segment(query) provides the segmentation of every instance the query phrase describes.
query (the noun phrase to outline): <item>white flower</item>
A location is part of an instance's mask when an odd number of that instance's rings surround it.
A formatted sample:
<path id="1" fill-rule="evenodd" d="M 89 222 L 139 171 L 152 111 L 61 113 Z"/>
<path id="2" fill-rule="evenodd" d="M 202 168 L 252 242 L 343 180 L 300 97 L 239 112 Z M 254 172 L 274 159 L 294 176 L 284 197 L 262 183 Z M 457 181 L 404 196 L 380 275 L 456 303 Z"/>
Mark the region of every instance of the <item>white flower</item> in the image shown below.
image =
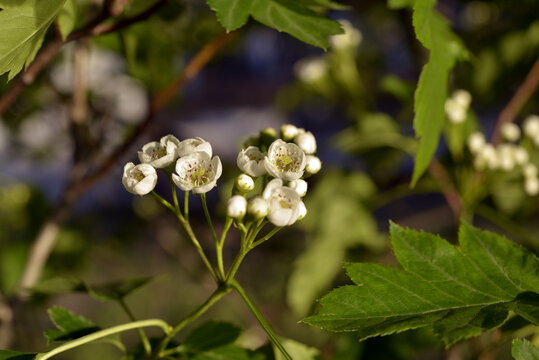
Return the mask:
<path id="1" fill-rule="evenodd" d="M 486 140 L 484 134 L 480 132 L 474 132 L 468 137 L 467 144 L 472 154 L 478 154 L 486 144 Z"/>
<path id="2" fill-rule="evenodd" d="M 362 39 L 362 35 L 358 29 L 354 28 L 350 22 L 346 20 L 339 20 L 343 28 L 344 32 L 343 34 L 335 35 L 330 37 L 329 39 L 332 47 L 336 49 L 343 49 L 357 46 L 361 43 Z"/>
<path id="3" fill-rule="evenodd" d="M 210 143 L 206 141 L 199 137 L 195 137 L 197 138 L 192 138 L 181 141 L 178 147 L 177 153 L 179 158 L 196 152 L 203 152 L 207 153 L 210 158 L 212 155 L 212 148 Z"/>
<path id="4" fill-rule="evenodd" d="M 529 155 L 526 149 L 520 146 L 515 146 L 513 149 L 513 156 L 515 161 L 518 165 L 522 165 L 526 164 L 529 160 Z"/>
<path id="5" fill-rule="evenodd" d="M 538 169 L 536 165 L 529 163 L 525 165 L 522 170 L 523 174 L 526 178 L 532 178 L 537 177 L 538 173 Z"/>
<path id="6" fill-rule="evenodd" d="M 155 168 L 148 164 L 140 164 L 135 166 L 131 161 L 124 166 L 122 182 L 127 191 L 136 195 L 144 195 L 149 193 L 155 188 L 157 181 L 157 174 Z"/>
<path id="7" fill-rule="evenodd" d="M 539 192 L 539 179 L 536 177 L 529 177 L 531 178 L 526 178 L 524 186 L 525 187 L 525 191 L 528 195 L 533 196 L 537 195 Z"/>
<path id="8" fill-rule="evenodd" d="M 266 170 L 271 176 L 289 181 L 290 181 L 300 178 L 304 172 L 306 161 L 304 151 L 294 143 L 287 143 L 280 139 L 276 139 L 269 147 L 267 156 L 264 159 L 264 165 Z"/>
<path id="9" fill-rule="evenodd" d="M 261 196 L 257 196 L 255 197 L 250 199 L 248 205 L 248 209 L 247 207 L 248 212 L 253 218 L 258 219 L 262 218 L 268 215 L 269 211 L 269 205 L 267 201 L 262 197 Z"/>
<path id="10" fill-rule="evenodd" d="M 235 188 L 244 193 L 248 192 L 254 189 L 255 185 L 253 180 L 250 176 L 245 174 L 242 174 L 237 177 L 235 181 Z"/>
<path id="11" fill-rule="evenodd" d="M 525 134 L 531 138 L 533 138 L 539 135 L 539 116 L 535 115 L 529 115 L 524 121 L 523 127 L 524 131 Z"/>
<path id="12" fill-rule="evenodd" d="M 247 200 L 242 195 L 236 195 L 231 197 L 228 201 L 226 210 L 227 216 L 237 219 L 241 219 L 245 216 L 247 209 Z"/>
<path id="13" fill-rule="evenodd" d="M 212 158 L 205 152 L 201 151 L 186 155 L 178 159 L 176 163 L 176 170 L 177 174 L 172 174 L 173 181 L 182 191 L 191 191 L 194 193 L 205 193 L 211 190 L 216 184 L 217 179 L 221 176 L 222 170 L 222 165 L 218 155 Z"/>
<path id="14" fill-rule="evenodd" d="M 304 197 L 307 193 L 308 185 L 306 181 L 301 179 L 297 179 L 292 181 L 287 186 L 295 190 L 300 196 L 300 197 Z"/>
<path id="15" fill-rule="evenodd" d="M 165 141 L 165 144 L 158 142 L 154 141 L 146 144 L 143 146 L 142 151 L 138 151 L 138 156 L 141 163 L 146 163 L 156 168 L 163 168 L 173 163 L 176 159 L 177 145 L 171 141 Z"/>
<path id="16" fill-rule="evenodd" d="M 467 109 L 461 105 L 452 98 L 446 100 L 444 107 L 446 114 L 450 122 L 456 124 L 462 123 L 465 121 L 467 113 Z"/>
<path id="17" fill-rule="evenodd" d="M 164 136 L 160 139 L 160 143 L 164 146 L 166 147 L 169 143 L 171 143 L 173 144 L 178 148 L 180 144 L 181 143 L 179 139 L 178 139 L 173 135 L 169 134 L 165 136 Z"/>
<path id="18" fill-rule="evenodd" d="M 280 130 L 281 136 L 284 141 L 292 141 L 296 136 L 299 132 L 299 129 L 295 126 L 291 124 L 283 124 L 280 128 Z"/>
<path id="19" fill-rule="evenodd" d="M 316 140 L 314 136 L 311 132 L 307 131 L 307 132 L 303 130 L 304 131 L 300 131 L 296 136 L 294 140 L 295 143 L 308 155 L 314 154 L 316 151 L 317 147 Z"/>
<path id="20" fill-rule="evenodd" d="M 299 194 L 294 190 L 288 187 L 283 186 L 283 183 L 281 179 L 272 179 L 266 186 L 263 193 L 263 198 L 268 202 L 269 206 L 268 220 L 276 226 L 281 226 L 292 225 L 298 218 L 300 214 L 300 206 L 301 200 Z"/>
<path id="21" fill-rule="evenodd" d="M 300 201 L 299 206 L 299 212 L 298 219 L 296 220 L 301 220 L 305 217 L 307 213 L 307 209 L 303 201 Z"/>
<path id="22" fill-rule="evenodd" d="M 506 171 L 511 171 L 514 167 L 515 166 L 515 162 L 513 154 L 513 148 L 511 145 L 507 144 L 503 144 L 498 147 L 498 154 L 499 164 L 500 168 Z"/>
<path id="23" fill-rule="evenodd" d="M 504 123 L 501 128 L 501 133 L 503 137 L 507 140 L 511 142 L 516 142 L 519 138 L 521 133 L 520 129 L 516 124 L 512 123 Z"/>
<path id="24" fill-rule="evenodd" d="M 498 168 L 500 164 L 500 161 L 498 153 L 494 147 L 490 144 L 486 144 L 481 150 L 476 157 L 474 162 L 474 166 L 479 170 L 483 170 L 487 167 L 492 170 L 494 170 Z"/>
<path id="25" fill-rule="evenodd" d="M 316 82 L 321 79 L 326 75 L 328 71 L 326 62 L 323 57 L 318 57 L 316 58 L 307 58 L 303 59 L 296 63 L 294 67 L 294 71 L 297 77 L 302 81 L 309 84 Z"/>
<path id="26" fill-rule="evenodd" d="M 311 155 L 307 155 L 306 158 L 306 163 L 305 170 L 310 174 L 315 174 L 319 172 L 321 168 L 322 164 L 319 158 L 315 156 Z"/>
<path id="27" fill-rule="evenodd" d="M 452 99 L 458 104 L 466 111 L 469 107 L 471 103 L 472 98 L 470 93 L 466 90 L 460 89 L 455 91 L 452 95 Z"/>
<path id="28" fill-rule="evenodd" d="M 254 177 L 258 177 L 264 175 L 266 171 L 264 163 L 265 154 L 260 151 L 258 147 L 254 146 L 249 146 L 249 147 L 240 151 L 237 158 L 237 166 L 244 172 L 249 175 Z"/>

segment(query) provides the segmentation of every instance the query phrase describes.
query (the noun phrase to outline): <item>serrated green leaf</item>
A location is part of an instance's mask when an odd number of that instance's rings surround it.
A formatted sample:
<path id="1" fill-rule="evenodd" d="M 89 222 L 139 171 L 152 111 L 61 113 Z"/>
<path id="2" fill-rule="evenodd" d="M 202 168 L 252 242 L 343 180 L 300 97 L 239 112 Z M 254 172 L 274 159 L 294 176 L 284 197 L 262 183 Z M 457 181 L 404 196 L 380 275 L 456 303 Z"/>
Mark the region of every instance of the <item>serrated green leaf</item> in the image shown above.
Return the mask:
<path id="1" fill-rule="evenodd" d="M 188 358 L 191 360 L 264 360 L 267 358 L 264 354 L 234 345 L 229 345 L 214 349 L 200 353 L 193 357 Z"/>
<path id="2" fill-rule="evenodd" d="M 62 307 L 56 306 L 47 310 L 52 321 L 59 330 L 49 330 L 45 332 L 45 335 L 49 341 L 59 341 L 75 339 L 81 337 L 99 330 L 99 327 L 85 317 L 78 315 Z"/>
<path id="3" fill-rule="evenodd" d="M 20 1 L 4 1 L 0 2 L 0 7 L 4 9 L 0 13 L 0 75 L 9 72 L 8 76 L 8 80 L 10 80 L 33 60 L 42 44 L 46 31 L 63 7 L 65 0 L 49 0 L 45 1 L 37 0 L 22 0 Z"/>
<path id="4" fill-rule="evenodd" d="M 58 26 L 63 40 L 65 40 L 72 31 L 74 29 L 77 17 L 78 8 L 78 4 L 77 0 L 67 0 L 58 15 L 57 20 Z"/>
<path id="5" fill-rule="evenodd" d="M 502 325 L 506 319 L 509 311 L 513 311 L 531 321 L 536 322 L 539 287 L 539 260 L 530 252 L 501 236 L 462 224 L 458 235 L 461 251 L 436 235 L 406 229 L 391 223 L 391 240 L 396 257 L 403 268 L 399 268 L 376 264 L 353 263 L 346 265 L 349 277 L 359 286 L 345 286 L 335 290 L 320 300 L 322 307 L 317 314 L 303 321 L 333 331 L 357 331 L 361 339 L 379 335 L 384 335 L 420 327 L 431 326 L 437 335 L 448 345 Z"/>
<path id="6" fill-rule="evenodd" d="M 205 323 L 198 327 L 188 334 L 184 342 L 181 347 L 184 352 L 193 353 L 204 352 L 204 351 L 220 347 L 233 343 L 240 336 L 241 329 L 232 324 L 224 322 L 215 322 L 211 321 Z"/>
<path id="7" fill-rule="evenodd" d="M 303 3 L 292 0 L 207 0 L 208 5 L 215 11 L 220 22 L 228 32 L 243 26 L 247 22 L 249 15 L 261 23 L 267 26 L 287 33 L 306 43 L 326 49 L 329 44 L 328 36 L 334 35 L 342 33 L 342 29 L 339 23 L 331 19 L 312 11 L 308 6 Z M 321 0 L 312 3 L 318 5 L 329 2 Z"/>
<path id="8" fill-rule="evenodd" d="M 424 66 L 416 89 L 414 107 L 415 114 L 413 122 L 416 136 L 420 138 L 420 143 L 415 158 L 415 163 L 412 181 L 413 187 L 419 178 L 427 168 L 436 150 L 443 127 L 445 118 L 444 104 L 446 99 L 449 73 L 456 61 L 467 57 L 467 51 L 456 35 L 452 33 L 448 21 L 434 9 L 437 0 L 414 0 L 413 23 L 416 36 L 423 46 L 430 51 L 428 63 Z"/>
<path id="9" fill-rule="evenodd" d="M 514 339 L 512 343 L 512 355 L 515 360 L 535 360 L 539 359 L 539 349 L 530 342 L 524 339 Z"/>
<path id="10" fill-rule="evenodd" d="M 0 360 L 33 360 L 37 354 L 35 353 L 28 353 L 15 351 L 5 350 L 0 350 Z"/>

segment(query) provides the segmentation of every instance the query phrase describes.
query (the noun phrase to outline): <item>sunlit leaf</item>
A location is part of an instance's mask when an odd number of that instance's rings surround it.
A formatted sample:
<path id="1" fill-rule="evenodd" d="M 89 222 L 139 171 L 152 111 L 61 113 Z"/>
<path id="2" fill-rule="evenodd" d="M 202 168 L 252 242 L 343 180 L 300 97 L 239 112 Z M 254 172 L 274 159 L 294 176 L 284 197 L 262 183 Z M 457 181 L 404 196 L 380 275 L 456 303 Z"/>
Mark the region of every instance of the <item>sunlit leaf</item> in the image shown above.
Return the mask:
<path id="1" fill-rule="evenodd" d="M 461 226 L 459 234 L 460 250 L 435 235 L 402 228 L 391 224 L 391 240 L 396 257 L 403 268 L 399 268 L 377 264 L 353 263 L 346 265 L 349 277 L 358 285 L 345 286 L 334 290 L 319 301 L 322 307 L 318 313 L 303 321 L 333 331 L 357 331 L 361 339 L 398 332 L 419 327 L 430 326 L 446 345 L 493 329 L 503 324 L 511 310 L 534 323 L 538 324 L 539 294 L 539 262 L 535 255 L 503 237 L 492 233 L 479 230 L 465 224 Z"/>
<path id="2" fill-rule="evenodd" d="M 21 0 L 17 1 L 7 0 L 1 0 L 0 7 L 3 9 L 0 13 L 0 75 L 9 72 L 8 79 L 9 81 L 18 73 L 32 62 L 42 44 L 46 32 L 49 27 L 61 10 L 64 4 L 65 0 L 49 0 L 45 1 L 37 0 Z"/>
<path id="3" fill-rule="evenodd" d="M 66 0 L 65 4 L 59 13 L 57 19 L 59 30 L 62 36 L 62 38 L 64 41 L 74 28 L 77 19 L 78 5 L 77 0 Z"/>
<path id="4" fill-rule="evenodd" d="M 94 323 L 82 316 L 76 314 L 64 308 L 56 306 L 48 310 L 49 315 L 52 321 L 59 330 L 47 330 L 45 334 L 49 341 L 59 341 L 75 339 L 81 337 L 99 330 L 99 328 Z"/>
<path id="5" fill-rule="evenodd" d="M 290 339 L 280 340 L 283 346 L 291 357 L 295 360 L 316 360 L 320 353 L 317 349 L 298 342 Z M 275 356 L 275 360 L 286 360 L 283 354 L 277 349 L 274 350 Z"/>
<path id="6" fill-rule="evenodd" d="M 515 360 L 534 360 L 539 359 L 539 349 L 530 342 L 524 339 L 515 339 L 512 343 L 512 354 Z"/>

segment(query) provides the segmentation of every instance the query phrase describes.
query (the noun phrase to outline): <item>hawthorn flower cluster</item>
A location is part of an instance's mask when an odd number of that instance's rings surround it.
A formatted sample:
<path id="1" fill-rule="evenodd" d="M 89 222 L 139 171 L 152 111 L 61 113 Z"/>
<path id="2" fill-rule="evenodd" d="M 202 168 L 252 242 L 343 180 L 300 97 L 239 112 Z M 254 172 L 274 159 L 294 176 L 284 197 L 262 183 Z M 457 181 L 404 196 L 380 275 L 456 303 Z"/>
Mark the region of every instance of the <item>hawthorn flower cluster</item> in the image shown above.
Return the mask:
<path id="1" fill-rule="evenodd" d="M 487 170 L 494 171 L 512 172 L 516 171 L 520 173 L 524 180 L 524 190 L 528 195 L 533 196 L 539 194 L 539 184 L 538 169 L 536 165 L 531 161 L 529 151 L 530 147 L 539 147 L 539 116 L 532 115 L 524 120 L 522 132 L 519 126 L 513 123 L 507 123 L 502 126 L 501 130 L 501 134 L 504 140 L 502 143 L 496 146 L 488 142 L 482 132 L 475 132 L 470 135 L 467 140 L 468 149 L 474 158 L 474 167 L 479 171 L 483 171 Z"/>
<path id="2" fill-rule="evenodd" d="M 470 93 L 465 90 L 459 89 L 454 92 L 450 98 L 446 99 L 445 106 L 445 110 L 447 117 L 451 123 L 458 124 L 463 123 L 466 119 L 468 110 L 470 106 L 472 98 Z"/>
<path id="3" fill-rule="evenodd" d="M 171 178 L 181 190 L 196 193 L 205 193 L 214 188 L 222 172 L 222 165 L 219 156 L 212 157 L 212 148 L 210 143 L 198 137 L 181 141 L 172 135 L 166 135 L 158 141 L 147 143 L 138 154 L 140 164 L 136 165 L 130 161 L 124 167 L 122 182 L 127 191 L 136 195 L 145 195 L 153 191 L 157 182 L 157 174 L 156 169 L 163 169 L 171 174 Z"/>
<path id="4" fill-rule="evenodd" d="M 277 138 L 277 132 L 272 129 L 266 129 L 257 137 L 250 140 L 239 153 L 237 159 L 237 165 L 243 173 L 235 180 L 235 195 L 230 198 L 227 204 L 227 215 L 238 220 L 242 219 L 246 215 L 255 220 L 259 220 L 266 217 L 271 223 L 277 226 L 291 225 L 306 216 L 307 210 L 301 198 L 306 195 L 308 186 L 305 178 L 318 172 L 321 167 L 321 160 L 314 155 L 317 148 L 316 140 L 313 133 L 286 123 L 280 129 L 280 138 Z M 260 178 L 265 187 L 257 194 L 247 197 L 255 187 L 256 178 Z"/>

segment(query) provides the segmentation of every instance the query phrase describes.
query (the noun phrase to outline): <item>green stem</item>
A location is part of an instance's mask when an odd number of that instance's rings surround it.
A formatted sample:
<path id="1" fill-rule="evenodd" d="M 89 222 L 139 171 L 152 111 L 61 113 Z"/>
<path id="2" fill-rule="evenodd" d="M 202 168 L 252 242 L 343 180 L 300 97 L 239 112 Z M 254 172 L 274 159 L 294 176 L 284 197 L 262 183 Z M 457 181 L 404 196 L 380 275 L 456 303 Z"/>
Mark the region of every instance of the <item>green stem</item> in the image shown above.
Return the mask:
<path id="1" fill-rule="evenodd" d="M 269 239 L 279 231 L 283 227 L 275 227 L 275 228 L 270 231 L 270 232 L 260 239 L 254 242 L 250 245 L 250 249 L 252 249 L 256 247 Z"/>
<path id="2" fill-rule="evenodd" d="M 134 329 L 146 327 L 160 327 L 167 335 L 173 330 L 165 321 L 158 319 L 149 319 L 129 323 L 116 326 L 93 333 L 74 340 L 66 343 L 48 352 L 36 355 L 36 360 L 46 360 L 56 355 L 69 350 L 94 341 L 114 334 Z"/>
<path id="3" fill-rule="evenodd" d="M 148 356 L 151 355 L 152 349 L 151 350 L 151 345 L 144 331 L 141 328 L 137 329 L 137 330 L 142 341 L 143 345 L 145 351 Z M 127 315 L 131 321 L 136 321 L 136 319 L 134 315 L 125 302 L 126 301 L 122 298 L 121 297 L 118 301 L 120 305 Z"/>
<path id="4" fill-rule="evenodd" d="M 233 262 L 224 281 L 226 282 L 224 283 L 228 283 L 233 279 L 241 264 L 241 263 L 248 252 L 247 247 L 247 239 L 246 241 L 247 234 L 245 231 L 241 231 L 241 245 L 240 250 Z"/>
<path id="5" fill-rule="evenodd" d="M 184 197 L 184 217 L 188 222 L 189 216 L 189 209 L 188 211 L 189 205 L 189 191 L 186 191 Z"/>
<path id="6" fill-rule="evenodd" d="M 173 199 L 174 206 L 177 212 L 178 211 L 180 210 L 179 205 L 175 183 L 173 182 L 171 178 L 169 178 L 171 187 L 171 191 Z"/>
<path id="7" fill-rule="evenodd" d="M 211 230 L 212 234 L 216 247 L 218 243 L 218 239 L 213 225 L 209 211 L 207 206 L 206 197 L 205 193 L 201 193 L 200 196 L 202 203 L 205 216 Z"/>
<path id="8" fill-rule="evenodd" d="M 176 209 L 166 200 L 164 198 L 154 191 L 151 192 L 151 193 L 160 203 L 173 212 L 176 213 Z"/>
<path id="9" fill-rule="evenodd" d="M 157 358 L 161 358 L 163 356 L 167 346 L 171 339 L 181 330 L 202 315 L 232 289 L 228 286 L 224 286 L 222 285 L 218 288 L 217 288 L 207 300 L 195 310 L 170 330 L 167 335 L 160 344 L 157 353 L 156 351 Z"/>
<path id="10" fill-rule="evenodd" d="M 240 295 L 259 323 L 262 327 L 270 339 L 274 346 L 278 348 L 284 357 L 288 360 L 293 360 L 286 350 L 280 342 L 275 334 L 273 330 L 267 321 L 256 306 L 247 295 L 244 290 L 238 282 L 233 279 L 230 282 L 230 286 Z"/>
<path id="11" fill-rule="evenodd" d="M 219 241 L 216 245 L 217 261 L 218 265 L 218 269 L 220 273 L 222 279 L 225 279 L 225 275 L 223 257 L 223 250 L 224 244 L 228 230 L 229 230 L 233 222 L 233 218 L 227 217 L 225 221 L 224 227 L 222 231 L 220 240 Z"/>

